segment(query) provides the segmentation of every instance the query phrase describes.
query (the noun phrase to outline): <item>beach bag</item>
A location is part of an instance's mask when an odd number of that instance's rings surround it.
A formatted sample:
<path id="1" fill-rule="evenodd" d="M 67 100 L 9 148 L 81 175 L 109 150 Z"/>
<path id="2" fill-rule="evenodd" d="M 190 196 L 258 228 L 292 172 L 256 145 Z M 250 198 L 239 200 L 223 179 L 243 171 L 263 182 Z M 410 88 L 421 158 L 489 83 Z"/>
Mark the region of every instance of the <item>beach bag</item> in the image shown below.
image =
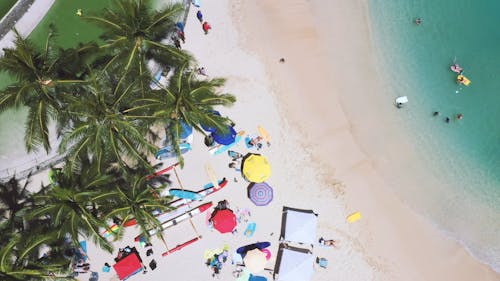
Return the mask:
<path id="1" fill-rule="evenodd" d="M 157 266 L 157 264 L 155 260 L 153 258 L 149 264 L 149 266 L 151 270 L 155 270 Z"/>

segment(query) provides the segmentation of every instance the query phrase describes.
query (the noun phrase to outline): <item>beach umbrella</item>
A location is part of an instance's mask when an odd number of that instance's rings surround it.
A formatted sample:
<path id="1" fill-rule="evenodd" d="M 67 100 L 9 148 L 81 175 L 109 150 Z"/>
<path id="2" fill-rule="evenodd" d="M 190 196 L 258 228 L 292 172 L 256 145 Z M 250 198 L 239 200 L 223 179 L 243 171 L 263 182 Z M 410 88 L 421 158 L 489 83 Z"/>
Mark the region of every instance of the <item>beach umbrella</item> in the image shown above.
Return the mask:
<path id="1" fill-rule="evenodd" d="M 240 254 L 243 257 L 245 257 L 246 253 L 254 249 L 257 249 L 262 250 L 270 246 L 271 244 L 272 243 L 266 241 L 264 242 L 259 242 L 243 246 L 239 247 L 236 251 L 236 253 Z"/>
<path id="2" fill-rule="evenodd" d="M 249 281 L 267 281 L 267 278 L 262 276 L 257 276 L 250 274 L 250 276 L 248 280 Z"/>
<path id="3" fill-rule="evenodd" d="M 235 228 L 237 226 L 237 222 L 236 217 L 232 210 L 228 209 L 225 209 L 221 210 L 214 210 L 215 214 L 213 216 L 212 214 L 212 219 L 213 227 L 221 233 L 225 233 L 232 232 Z"/>
<path id="4" fill-rule="evenodd" d="M 263 271 L 267 263 L 266 254 L 261 251 L 260 249 L 256 248 L 255 249 L 248 251 L 243 259 L 245 266 L 250 273 L 255 274 L 259 273 L 259 272 Z"/>
<path id="5" fill-rule="evenodd" d="M 269 204 L 273 199 L 273 191 L 272 187 L 267 184 L 266 182 L 261 182 L 263 183 L 252 183 L 248 186 L 247 191 L 247 195 L 250 200 L 257 206 L 265 206 Z"/>
<path id="6" fill-rule="evenodd" d="M 232 126 L 228 126 L 226 131 L 224 132 L 220 130 L 216 129 L 211 135 L 212 135 L 214 141 L 218 143 L 223 145 L 227 145 L 233 143 L 237 134 L 237 133 Z"/>
<path id="7" fill-rule="evenodd" d="M 193 127 L 188 124 L 183 120 L 180 120 L 179 123 L 180 123 L 180 127 L 179 138 L 181 139 L 185 139 L 191 135 L 193 130 Z M 171 126 L 174 126 L 174 123 L 172 122 L 165 128 L 167 132 L 168 132 L 171 130 Z M 164 141 L 170 143 L 169 137 L 166 138 L 168 139 Z M 168 133 L 167 134 L 168 137 Z"/>
<path id="8" fill-rule="evenodd" d="M 244 178 L 251 182 L 259 183 L 263 182 L 269 178 L 271 174 L 271 168 L 266 158 L 259 154 L 249 153 L 243 157 L 241 169 Z"/>
<path id="9" fill-rule="evenodd" d="M 180 139 L 184 139 L 188 137 L 192 134 L 193 129 L 194 128 L 186 123 L 187 122 L 181 121 L 180 124 L 181 126 Z"/>

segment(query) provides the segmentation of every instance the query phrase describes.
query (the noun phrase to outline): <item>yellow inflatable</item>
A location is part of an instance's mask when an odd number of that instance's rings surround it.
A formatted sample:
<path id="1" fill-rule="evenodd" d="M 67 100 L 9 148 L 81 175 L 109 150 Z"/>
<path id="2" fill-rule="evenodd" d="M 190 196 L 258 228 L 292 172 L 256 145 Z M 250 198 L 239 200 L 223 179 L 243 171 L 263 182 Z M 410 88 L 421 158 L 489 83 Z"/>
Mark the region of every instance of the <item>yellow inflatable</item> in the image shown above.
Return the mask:
<path id="1" fill-rule="evenodd" d="M 457 76 L 457 82 L 466 86 L 468 86 L 471 82 L 470 80 L 461 74 Z"/>

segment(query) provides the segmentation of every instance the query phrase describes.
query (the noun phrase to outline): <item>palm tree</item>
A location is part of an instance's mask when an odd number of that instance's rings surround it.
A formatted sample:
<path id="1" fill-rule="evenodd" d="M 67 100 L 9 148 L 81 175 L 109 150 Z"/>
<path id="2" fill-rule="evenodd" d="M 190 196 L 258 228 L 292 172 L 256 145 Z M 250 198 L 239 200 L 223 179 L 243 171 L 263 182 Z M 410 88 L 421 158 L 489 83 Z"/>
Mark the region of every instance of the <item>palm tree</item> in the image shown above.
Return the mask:
<path id="1" fill-rule="evenodd" d="M 230 106 L 237 100 L 232 94 L 223 94 L 218 91 L 225 84 L 225 79 L 221 78 L 215 78 L 207 80 L 198 80 L 194 72 L 186 69 L 189 65 L 185 64 L 170 78 L 168 86 L 164 86 L 158 83 L 160 90 L 152 91 L 151 97 L 138 99 L 134 102 L 134 106 L 124 111 L 129 118 L 152 120 L 170 129 L 167 134 L 172 140 L 181 162 L 183 163 L 179 147 L 182 122 L 186 123 L 205 135 L 205 131 L 201 127 L 202 124 L 208 126 L 215 127 L 223 131 L 227 129 L 228 125 L 232 123 L 231 119 L 217 115 L 213 109 L 217 106 Z"/>
<path id="2" fill-rule="evenodd" d="M 50 149 L 48 124 L 50 120 L 58 121 L 60 111 L 64 104 L 64 97 L 66 93 L 71 92 L 71 85 L 83 82 L 78 75 L 80 74 L 79 65 L 85 61 L 87 56 L 97 48 L 95 44 L 81 45 L 77 48 L 67 50 L 57 49 L 54 45 L 55 30 L 51 29 L 46 38 L 44 48 L 37 48 L 30 40 L 22 38 L 16 30 L 15 48 L 4 49 L 4 56 L 0 58 L 0 70 L 6 72 L 18 80 L 0 92 L 0 113 L 11 108 L 28 107 L 28 116 L 25 126 L 25 145 L 28 152 L 43 146 L 47 153 Z"/>
<path id="3" fill-rule="evenodd" d="M 113 184 L 109 175 L 82 173 L 69 176 L 65 173 L 58 173 L 57 184 L 52 184 L 44 194 L 38 194 L 35 198 L 38 206 L 28 214 L 28 219 L 44 220 L 51 223 L 51 227 L 57 232 L 57 238 L 61 239 L 69 235 L 76 246 L 80 236 L 89 238 L 97 245 L 111 253 L 112 247 L 108 241 L 99 234 L 100 229 L 108 228 L 104 220 L 100 219 L 99 212 L 100 203 L 105 204 L 113 194 L 109 192 L 104 191 L 104 187 L 108 187 Z"/>
<path id="4" fill-rule="evenodd" d="M 164 66 L 175 67 L 193 59 L 185 52 L 178 49 L 171 45 L 167 45 L 162 42 L 167 36 L 175 31 L 176 22 L 183 11 L 182 3 L 170 4 L 160 10 L 153 10 L 151 0 L 115 0 L 112 5 L 100 14 L 82 17 L 95 23 L 105 31 L 101 37 L 106 43 L 100 47 L 108 52 L 107 62 L 104 68 L 122 75 L 120 82 L 126 81 L 124 77 L 132 70 L 139 76 L 147 75 L 152 80 L 147 67 L 148 60 L 152 59 Z M 147 91 L 149 83 L 141 84 L 142 91 Z"/>
<path id="5" fill-rule="evenodd" d="M 172 209 L 168 204 L 173 198 L 169 196 L 163 197 L 158 195 L 166 186 L 156 187 L 154 188 L 147 179 L 147 170 L 141 167 L 133 169 L 125 167 L 121 168 L 112 172 L 113 176 L 117 181 L 115 185 L 114 196 L 114 200 L 108 205 L 109 210 L 105 218 L 111 218 L 118 217 L 122 220 L 122 225 L 131 220 L 135 220 L 138 226 L 140 227 L 143 234 L 149 237 L 149 230 L 155 230 L 160 238 L 162 238 L 163 227 L 154 214 Z"/>
<path id="6" fill-rule="evenodd" d="M 30 192 L 26 189 L 29 183 L 29 175 L 26 182 L 21 186 L 18 180 L 14 176 L 9 181 L 0 183 L 0 210 L 1 222 L 6 224 L 2 226 L 12 231 L 16 230 L 23 231 L 24 226 L 23 215 L 22 215 L 27 208 L 35 204 Z M 1 230 L 5 232 L 5 229 Z"/>
<path id="7" fill-rule="evenodd" d="M 60 146 L 60 153 L 66 153 L 70 170 L 74 170 L 78 165 L 80 159 L 90 157 L 95 159 L 94 163 L 100 172 L 106 168 L 105 164 L 117 162 L 123 165 L 138 163 L 149 167 L 147 156 L 155 152 L 156 147 L 149 142 L 155 140 L 156 136 L 150 128 L 150 124 L 143 120 L 131 119 L 122 111 L 128 108 L 128 104 L 137 91 L 137 83 L 132 83 L 120 86 L 114 76 L 105 71 L 92 73 L 86 86 L 87 90 L 77 97 L 68 97 L 69 104 L 64 114 L 68 115 L 72 125 L 64 134 Z"/>
<path id="8" fill-rule="evenodd" d="M 31 233 L 30 235 L 19 234 L 9 235 L 2 234 L 2 244 L 0 250 L 0 279 L 7 281 L 42 280 L 73 280 L 70 275 L 68 277 L 70 260 L 66 259 L 53 260 L 49 263 L 38 258 L 39 250 L 42 245 L 52 243 L 55 239 L 53 235 Z M 55 277 L 56 274 L 65 277 Z"/>

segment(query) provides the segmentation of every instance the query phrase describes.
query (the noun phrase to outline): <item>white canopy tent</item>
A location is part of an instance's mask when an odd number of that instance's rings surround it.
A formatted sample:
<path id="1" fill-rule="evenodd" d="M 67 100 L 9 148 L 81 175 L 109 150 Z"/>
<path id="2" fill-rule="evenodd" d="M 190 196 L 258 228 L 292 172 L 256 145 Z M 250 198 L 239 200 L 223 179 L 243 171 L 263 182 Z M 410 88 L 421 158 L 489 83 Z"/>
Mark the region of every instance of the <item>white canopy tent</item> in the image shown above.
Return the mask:
<path id="1" fill-rule="evenodd" d="M 283 281 L 306 281 L 311 280 L 312 276 L 314 272 L 314 256 L 310 250 L 299 248 L 293 247 L 286 244 L 280 244 L 280 246 L 277 257 L 274 274 L 273 276 L 274 280 Z"/>
<path id="2" fill-rule="evenodd" d="M 317 214 L 310 210 L 297 209 L 288 207 L 283 207 L 282 224 L 280 238 L 286 242 L 293 242 L 303 244 L 309 244 L 314 245 L 316 242 Z"/>

